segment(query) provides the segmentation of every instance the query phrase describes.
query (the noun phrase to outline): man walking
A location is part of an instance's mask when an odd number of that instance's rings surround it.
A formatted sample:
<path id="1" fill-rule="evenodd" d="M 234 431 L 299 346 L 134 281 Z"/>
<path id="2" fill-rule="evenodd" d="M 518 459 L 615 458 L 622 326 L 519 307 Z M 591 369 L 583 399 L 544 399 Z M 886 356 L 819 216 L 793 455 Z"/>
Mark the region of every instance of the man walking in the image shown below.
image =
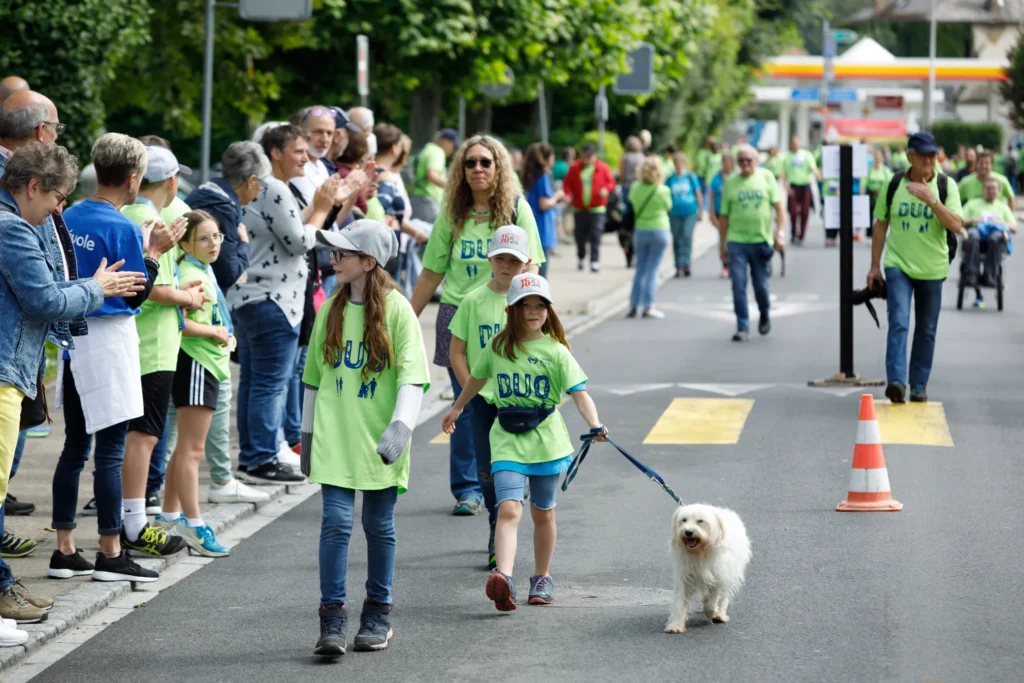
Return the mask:
<path id="1" fill-rule="evenodd" d="M 906 398 L 908 373 L 906 349 L 912 297 L 915 310 L 915 327 L 909 366 L 910 401 L 927 402 L 926 388 L 932 365 L 943 281 L 948 276 L 949 260 L 947 232 L 958 233 L 962 231 L 962 217 L 960 196 L 956 183 L 936 171 L 937 144 L 931 133 L 914 133 L 908 140 L 908 171 L 891 182 L 899 182 L 890 202 L 876 201 L 871 264 L 867 277 L 868 288 L 886 287 L 889 326 L 886 353 L 887 397 L 894 403 L 903 403 Z M 883 280 L 880 264 L 883 248 L 887 245 Z"/>
<path id="2" fill-rule="evenodd" d="M 789 200 L 789 209 L 793 244 L 802 244 L 805 238 L 812 202 L 811 181 L 820 175 L 813 154 L 809 151 L 800 147 L 799 138 L 794 135 L 790 141 L 790 151 L 781 165 L 781 170 Z"/>

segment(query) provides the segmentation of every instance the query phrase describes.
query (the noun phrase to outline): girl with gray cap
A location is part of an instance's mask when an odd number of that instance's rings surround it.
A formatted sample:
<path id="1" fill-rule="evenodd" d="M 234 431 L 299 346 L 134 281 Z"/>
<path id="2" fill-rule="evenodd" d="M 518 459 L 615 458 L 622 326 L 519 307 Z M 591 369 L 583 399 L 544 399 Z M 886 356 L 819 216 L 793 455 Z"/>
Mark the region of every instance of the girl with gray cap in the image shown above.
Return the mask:
<path id="1" fill-rule="evenodd" d="M 323 511 L 319 555 L 321 597 L 319 610 L 321 633 L 314 654 L 333 658 L 346 653 L 347 554 L 353 521 L 356 490 L 363 493 L 362 523 L 368 546 L 367 592 L 354 645 L 357 651 L 385 650 L 392 636 L 390 618 L 396 545 L 394 510 L 397 496 L 409 487 L 410 441 L 424 392 L 429 388 L 428 364 L 419 324 L 409 302 L 394 286 L 383 266 L 397 255 L 398 243 L 394 231 L 379 221 L 358 220 L 335 232 L 318 232 L 317 240 L 332 248 L 331 259 L 339 288 L 320 308 L 314 324 L 302 379 L 305 389 L 302 417 L 301 468 L 311 483 L 322 485 Z"/>

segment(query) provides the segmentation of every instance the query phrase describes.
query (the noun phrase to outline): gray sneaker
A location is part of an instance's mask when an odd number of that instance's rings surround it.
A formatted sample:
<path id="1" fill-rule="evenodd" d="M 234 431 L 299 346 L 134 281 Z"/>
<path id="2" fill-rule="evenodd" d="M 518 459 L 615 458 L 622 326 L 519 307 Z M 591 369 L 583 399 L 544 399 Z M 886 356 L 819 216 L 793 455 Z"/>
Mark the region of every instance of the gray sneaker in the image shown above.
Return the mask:
<path id="1" fill-rule="evenodd" d="M 530 576 L 529 604 L 534 605 L 551 605 L 554 601 L 554 584 L 551 576 L 547 575 L 543 576 Z"/>
<path id="2" fill-rule="evenodd" d="M 452 514 L 456 516 L 474 516 L 478 514 L 482 506 L 482 500 L 477 498 L 468 497 L 458 499 Z"/>
<path id="3" fill-rule="evenodd" d="M 927 394 L 925 387 L 912 387 L 910 391 L 910 396 L 909 398 L 910 402 L 918 402 L 923 403 L 928 401 Z"/>
<path id="4" fill-rule="evenodd" d="M 737 332 L 732 336 L 731 340 L 734 342 L 746 342 L 749 338 L 749 330 L 737 330 Z"/>
<path id="5" fill-rule="evenodd" d="M 326 657 L 337 657 L 346 654 L 346 614 L 344 605 L 328 605 L 319 607 L 320 631 L 320 637 L 316 644 L 314 655 Z"/>
<path id="6" fill-rule="evenodd" d="M 376 651 L 386 649 L 393 635 L 393 631 L 390 624 L 390 616 L 391 606 L 377 603 L 367 600 L 364 604 L 360 619 L 360 628 L 354 640 L 354 650 L 359 651 Z"/>

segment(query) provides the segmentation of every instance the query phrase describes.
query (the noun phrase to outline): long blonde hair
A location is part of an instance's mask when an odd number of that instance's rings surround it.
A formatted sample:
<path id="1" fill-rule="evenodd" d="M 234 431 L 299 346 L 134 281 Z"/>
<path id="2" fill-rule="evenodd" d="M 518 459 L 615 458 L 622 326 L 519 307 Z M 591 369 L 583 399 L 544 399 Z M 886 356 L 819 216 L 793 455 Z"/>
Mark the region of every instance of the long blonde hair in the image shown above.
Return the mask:
<path id="1" fill-rule="evenodd" d="M 493 154 L 495 165 L 495 177 L 490 200 L 491 224 L 495 228 L 512 223 L 516 208 L 517 190 L 514 173 L 509 155 L 503 145 L 493 138 L 485 135 L 476 135 L 465 142 L 454 154 L 451 161 L 445 189 L 446 204 L 444 209 L 452 224 L 453 240 L 458 237 L 473 205 L 472 191 L 466 179 L 464 163 L 467 151 L 474 146 L 481 145 Z"/>
<path id="2" fill-rule="evenodd" d="M 391 339 L 384 326 L 386 298 L 394 284 L 387 272 L 378 264 L 373 270 L 367 273 L 363 304 L 364 318 L 363 342 L 366 352 L 366 356 L 361 375 L 364 382 L 368 380 L 371 374 L 381 371 L 392 363 Z M 328 365 L 335 366 L 343 353 L 344 341 L 343 337 L 344 311 L 350 296 L 350 286 L 346 283 L 338 291 L 328 313 L 325 336 L 322 352 L 323 362 Z"/>

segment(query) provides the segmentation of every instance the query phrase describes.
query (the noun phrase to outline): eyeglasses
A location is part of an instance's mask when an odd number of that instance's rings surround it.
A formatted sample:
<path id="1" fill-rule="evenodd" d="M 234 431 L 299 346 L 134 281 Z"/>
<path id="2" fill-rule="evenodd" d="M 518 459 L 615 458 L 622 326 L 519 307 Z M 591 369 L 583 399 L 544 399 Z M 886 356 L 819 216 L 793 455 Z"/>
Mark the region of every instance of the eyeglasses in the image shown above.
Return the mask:
<path id="1" fill-rule="evenodd" d="M 205 247 L 209 247 L 215 244 L 221 244 L 225 237 L 224 233 L 219 233 L 204 236 L 196 240 L 197 243 Z"/>
<path id="2" fill-rule="evenodd" d="M 472 170 L 479 164 L 482 168 L 487 169 L 493 166 L 494 160 L 489 158 L 468 158 L 464 160 L 465 168 Z"/>
<path id="3" fill-rule="evenodd" d="M 362 255 L 360 253 L 346 250 L 339 249 L 335 249 L 331 251 L 331 259 L 340 263 L 344 258 L 349 257 L 358 257 Z"/>
<path id="4" fill-rule="evenodd" d="M 55 129 L 56 134 L 59 135 L 63 134 L 66 129 L 66 125 L 65 123 L 50 121 L 44 121 L 39 125 L 53 125 Z"/>
<path id="5" fill-rule="evenodd" d="M 52 191 L 54 192 L 60 197 L 61 201 L 60 203 L 65 203 L 68 199 L 68 195 L 65 194 L 59 190 L 55 189 Z"/>
<path id="6" fill-rule="evenodd" d="M 740 157 L 737 162 L 741 164 L 746 163 L 752 163 L 755 161 L 753 158 L 745 157 Z"/>

